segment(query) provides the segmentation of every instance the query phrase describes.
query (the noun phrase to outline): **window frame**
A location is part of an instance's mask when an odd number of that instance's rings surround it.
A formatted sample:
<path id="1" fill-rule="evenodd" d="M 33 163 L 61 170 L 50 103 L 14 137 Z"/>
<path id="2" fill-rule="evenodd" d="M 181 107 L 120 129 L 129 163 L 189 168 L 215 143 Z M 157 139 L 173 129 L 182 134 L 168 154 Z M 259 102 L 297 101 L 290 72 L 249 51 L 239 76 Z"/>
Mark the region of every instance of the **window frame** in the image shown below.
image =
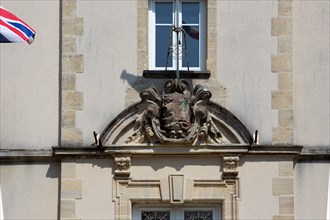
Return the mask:
<path id="1" fill-rule="evenodd" d="M 206 43 L 206 25 L 207 27 L 206 20 L 206 4 L 205 0 L 149 0 L 148 21 L 148 37 L 149 41 L 148 46 L 148 52 L 149 70 L 164 70 L 166 66 L 162 67 L 156 67 L 156 14 L 155 10 L 156 2 L 171 2 L 175 5 L 172 6 L 175 7 L 179 4 L 179 18 L 177 18 L 177 14 L 174 10 L 172 14 L 173 23 L 176 23 L 178 19 L 180 28 L 182 24 L 182 2 L 198 2 L 200 6 L 199 15 L 199 65 L 198 67 L 189 67 L 189 70 L 197 71 L 201 71 L 206 70 L 206 50 L 207 52 Z M 166 68 L 169 70 L 176 70 L 176 60 L 172 58 L 172 67 Z M 182 67 L 182 57 L 179 62 L 180 62 L 179 67 L 180 70 L 188 70 L 188 67 Z M 173 42 L 177 41 L 176 40 L 176 35 L 177 34 L 173 33 Z M 189 53 L 189 47 L 188 49 L 188 55 Z"/>
<path id="2" fill-rule="evenodd" d="M 179 205 L 173 206 L 164 204 L 162 205 L 141 205 L 135 204 L 137 205 L 133 205 L 132 218 L 132 220 L 142 220 L 141 217 L 141 212 L 144 211 L 169 211 L 170 213 L 170 219 L 180 219 L 184 220 L 184 211 L 212 211 L 212 214 L 213 220 L 221 220 L 222 218 L 221 209 L 222 209 L 221 205 L 203 204 L 195 205 L 197 204 L 190 204 L 178 206 Z"/>

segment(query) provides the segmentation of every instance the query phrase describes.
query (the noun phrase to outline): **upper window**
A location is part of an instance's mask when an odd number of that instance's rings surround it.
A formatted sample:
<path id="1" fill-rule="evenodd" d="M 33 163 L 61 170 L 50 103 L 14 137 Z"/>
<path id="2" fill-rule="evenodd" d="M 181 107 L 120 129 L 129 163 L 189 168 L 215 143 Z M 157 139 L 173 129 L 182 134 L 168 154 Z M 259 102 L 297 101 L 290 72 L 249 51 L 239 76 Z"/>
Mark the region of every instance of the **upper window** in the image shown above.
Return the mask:
<path id="1" fill-rule="evenodd" d="M 171 70 L 176 69 L 177 65 L 181 70 L 186 70 L 188 65 L 190 70 L 204 70 L 205 68 L 206 33 L 205 22 L 205 4 L 204 0 L 174 0 L 170 1 L 162 0 L 149 0 L 149 69 L 162 70 L 166 67 Z M 173 28 L 180 28 L 184 31 L 179 32 L 178 39 L 176 32 L 172 32 Z M 179 57 L 176 52 L 177 42 L 179 42 Z M 168 48 L 171 51 L 168 57 Z"/>

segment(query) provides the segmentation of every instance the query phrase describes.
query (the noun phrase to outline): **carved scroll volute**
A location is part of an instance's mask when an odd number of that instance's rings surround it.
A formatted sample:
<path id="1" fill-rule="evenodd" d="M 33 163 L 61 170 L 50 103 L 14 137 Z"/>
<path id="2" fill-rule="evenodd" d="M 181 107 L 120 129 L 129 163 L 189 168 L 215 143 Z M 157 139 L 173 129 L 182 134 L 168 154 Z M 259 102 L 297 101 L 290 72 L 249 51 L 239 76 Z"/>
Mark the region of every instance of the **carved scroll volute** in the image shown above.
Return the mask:
<path id="1" fill-rule="evenodd" d="M 129 154 L 115 154 L 112 156 L 114 156 L 115 174 L 115 178 L 128 179 L 130 175 L 131 161 L 131 155 Z"/>
<path id="2" fill-rule="evenodd" d="M 224 156 L 223 159 L 223 171 L 222 178 L 225 179 L 237 179 L 237 178 L 239 171 L 238 169 L 239 165 L 239 156 Z"/>

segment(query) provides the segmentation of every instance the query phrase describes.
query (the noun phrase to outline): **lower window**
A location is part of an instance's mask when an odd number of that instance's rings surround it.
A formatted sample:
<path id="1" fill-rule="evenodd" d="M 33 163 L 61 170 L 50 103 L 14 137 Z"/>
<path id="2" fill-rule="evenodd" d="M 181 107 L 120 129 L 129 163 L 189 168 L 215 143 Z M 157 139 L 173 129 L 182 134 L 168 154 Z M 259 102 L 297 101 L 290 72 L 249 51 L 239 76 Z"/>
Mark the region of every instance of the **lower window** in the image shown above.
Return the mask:
<path id="1" fill-rule="evenodd" d="M 133 211 L 133 220 L 221 220 L 220 207 L 211 206 L 201 206 L 203 207 L 197 206 L 169 207 L 150 207 L 134 206 Z"/>

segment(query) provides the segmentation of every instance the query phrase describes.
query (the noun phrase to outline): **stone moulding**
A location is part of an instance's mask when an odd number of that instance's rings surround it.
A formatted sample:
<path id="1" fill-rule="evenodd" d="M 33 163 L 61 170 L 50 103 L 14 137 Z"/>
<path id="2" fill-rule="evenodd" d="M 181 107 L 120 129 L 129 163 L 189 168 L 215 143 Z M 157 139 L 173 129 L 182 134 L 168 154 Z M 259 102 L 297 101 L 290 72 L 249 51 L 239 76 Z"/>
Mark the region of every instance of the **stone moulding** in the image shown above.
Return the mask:
<path id="1" fill-rule="evenodd" d="M 225 179 L 236 179 L 238 175 L 239 171 L 238 169 L 239 165 L 239 156 L 224 156 L 223 159 L 223 171 L 222 178 Z"/>
<path id="2" fill-rule="evenodd" d="M 173 204 L 178 205 L 181 203 L 186 205 L 193 204 L 199 204 L 204 203 L 221 207 L 222 215 L 222 219 L 226 220 L 238 218 L 237 207 L 237 181 L 225 181 L 213 179 L 207 180 L 199 180 L 189 179 L 183 175 L 169 175 L 169 179 L 147 180 L 117 180 L 113 186 L 113 200 L 115 203 L 115 219 L 124 220 L 132 219 L 133 206 L 141 204 L 157 204 L 168 205 Z M 173 178 L 182 184 L 171 185 Z M 173 201 L 173 197 L 178 200 Z"/>
<path id="3" fill-rule="evenodd" d="M 202 86 L 198 85 L 192 90 L 187 82 L 183 80 L 179 81 L 170 80 L 166 83 L 162 92 L 160 92 L 153 87 L 148 88 L 140 93 L 141 101 L 134 104 L 128 107 L 123 111 L 111 122 L 110 122 L 101 135 L 99 145 L 101 147 L 108 147 L 116 145 L 145 145 L 180 144 L 192 146 L 201 145 L 210 145 L 214 144 L 219 145 L 241 144 L 246 145 L 251 145 L 252 141 L 252 137 L 244 125 L 228 110 L 210 100 L 212 93 Z"/>
<path id="4" fill-rule="evenodd" d="M 113 154 L 114 159 L 115 171 L 115 177 L 118 178 L 127 178 L 130 176 L 131 160 L 131 155 L 129 154 Z"/>

